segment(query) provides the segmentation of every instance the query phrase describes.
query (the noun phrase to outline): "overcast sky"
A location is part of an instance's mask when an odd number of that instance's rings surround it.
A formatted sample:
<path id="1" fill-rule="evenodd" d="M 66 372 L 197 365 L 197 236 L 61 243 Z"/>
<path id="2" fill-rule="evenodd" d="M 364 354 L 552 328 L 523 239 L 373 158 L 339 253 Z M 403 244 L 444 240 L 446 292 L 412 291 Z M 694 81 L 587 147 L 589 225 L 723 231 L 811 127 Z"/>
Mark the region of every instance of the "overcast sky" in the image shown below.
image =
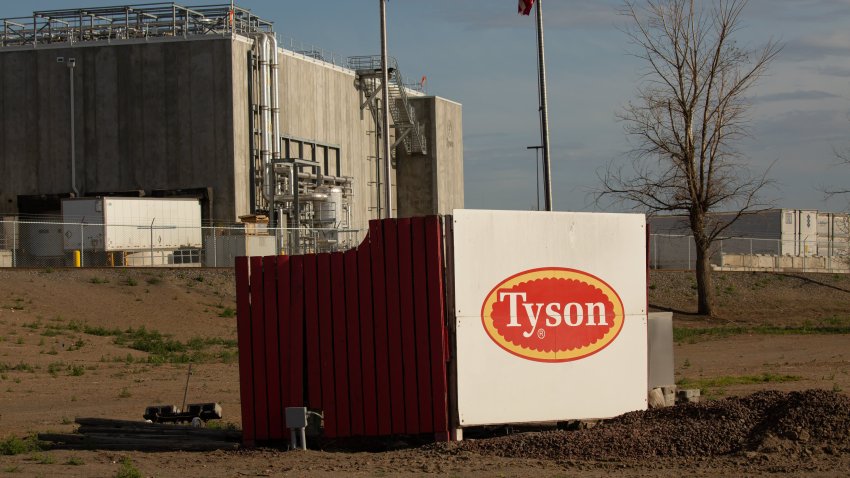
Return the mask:
<path id="1" fill-rule="evenodd" d="M 540 144 L 537 111 L 536 36 L 534 18 L 516 15 L 516 0 L 390 0 L 388 4 L 389 50 L 398 60 L 402 73 L 411 80 L 427 75 L 427 92 L 463 103 L 466 204 L 467 208 L 530 209 L 536 208 L 535 155 L 525 147 Z M 738 38 L 740 44 L 756 46 L 772 38 L 786 45 L 764 79 L 752 91 L 752 136 L 739 145 L 754 172 L 773 164 L 772 175 L 778 186 L 767 194 L 781 207 L 838 210 L 847 209 L 850 198 L 825 202 L 819 189 L 828 186 L 850 186 L 850 166 L 839 167 L 833 151 L 850 144 L 850 0 L 750 0 Z M 599 185 L 595 172 L 613 157 L 626 162 L 629 145 L 616 114 L 633 95 L 640 78 L 640 64 L 628 54 L 631 48 L 620 29 L 627 21 L 616 13 L 621 3 L 615 0 L 544 0 L 546 51 L 549 90 L 554 204 L 557 210 L 596 210 L 589 191 Z M 279 36 L 344 56 L 379 53 L 379 2 L 374 0 L 245 0 L 237 3 L 274 22 Z M 0 17 L 30 15 L 31 10 L 121 4 L 113 1 L 85 1 L 36 0 L 3 4 Z"/>

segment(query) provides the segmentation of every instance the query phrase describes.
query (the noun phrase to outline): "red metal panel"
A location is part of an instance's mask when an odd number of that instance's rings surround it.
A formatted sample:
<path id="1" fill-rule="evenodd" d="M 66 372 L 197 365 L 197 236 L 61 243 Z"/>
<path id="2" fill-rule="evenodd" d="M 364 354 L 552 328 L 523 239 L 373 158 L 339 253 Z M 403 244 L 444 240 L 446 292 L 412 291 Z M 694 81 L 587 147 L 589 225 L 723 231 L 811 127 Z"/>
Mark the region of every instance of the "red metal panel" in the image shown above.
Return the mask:
<path id="1" fill-rule="evenodd" d="M 431 354 L 431 375 L 434 421 L 434 433 L 448 434 L 447 378 L 446 371 L 447 347 L 446 340 L 443 279 L 444 275 L 442 247 L 442 231 L 439 217 L 432 216 L 426 218 L 426 263 L 428 279 L 428 307 Z"/>
<path id="2" fill-rule="evenodd" d="M 344 256 L 342 252 L 336 252 L 331 255 L 331 281 L 333 336 L 333 348 L 335 395 L 335 403 L 338 420 L 337 425 L 337 435 L 343 437 L 351 435 L 351 418 L 349 390 L 348 357 L 348 336 L 346 320 L 345 283 Z"/>
<path id="3" fill-rule="evenodd" d="M 307 378 L 308 406 L 317 409 L 322 409 L 321 369 L 320 367 L 321 359 L 319 327 L 318 288 L 318 264 L 316 255 L 305 255 L 304 260 L 304 300 L 307 355 Z"/>
<path id="4" fill-rule="evenodd" d="M 433 431 L 433 398 L 431 385 L 430 360 L 430 346 L 428 322 L 428 280 L 426 264 L 425 227 L 425 219 L 421 218 L 412 218 L 413 291 L 414 295 L 414 315 L 416 343 L 416 357 L 418 384 L 419 421 L 419 433 L 429 433 Z"/>
<path id="5" fill-rule="evenodd" d="M 363 375 L 361 359 L 360 317 L 358 315 L 358 260 L 357 251 L 353 249 L 344 253 L 345 291 L 346 315 L 348 352 L 347 365 L 349 381 L 349 390 L 351 417 L 351 427 L 350 431 L 352 435 L 361 435 L 365 434 L 364 421 L 363 398 Z"/>
<path id="6" fill-rule="evenodd" d="M 280 410 L 288 406 L 289 399 L 290 379 L 292 362 L 289 356 L 291 348 L 290 339 L 292 317 L 291 312 L 291 292 L 290 256 L 278 256 L 277 261 L 277 312 L 279 355 L 280 397 L 277 403 Z M 288 438 L 289 434 L 285 422 L 285 415 L 281 413 L 282 438 Z"/>
<path id="7" fill-rule="evenodd" d="M 411 219 L 398 219 L 398 256 L 399 278 L 399 293 L 400 309 L 399 322 L 401 330 L 402 359 L 404 383 L 405 419 L 405 432 L 409 434 L 419 434 L 419 413 L 417 373 L 417 355 L 414 316 L 413 289 Z"/>
<path id="8" fill-rule="evenodd" d="M 378 419 L 378 435 L 387 435 L 393 432 L 391 413 L 391 394 L 388 346 L 387 313 L 385 263 L 383 254 L 384 248 L 384 241 L 382 221 L 370 221 L 370 238 L 373 302 L 376 384 Z"/>
<path id="9" fill-rule="evenodd" d="M 326 437 L 336 437 L 339 417 L 335 405 L 335 389 L 333 343 L 333 329 L 331 275 L 331 254 L 318 254 L 318 282 L 319 324 L 320 360 L 322 396 L 322 407 L 324 418 L 324 433 Z"/>
<path id="10" fill-rule="evenodd" d="M 377 435 L 379 430 L 378 423 L 376 377 L 375 342 L 375 321 L 373 315 L 373 309 L 372 294 L 374 286 L 371 272 L 372 258 L 369 241 L 372 236 L 371 233 L 357 249 L 357 276 L 359 300 L 359 311 L 362 371 L 363 410 L 364 434 L 371 436 Z"/>
<path id="11" fill-rule="evenodd" d="M 240 397 L 242 418 L 243 444 L 247 446 L 253 446 L 256 440 L 254 419 L 255 413 L 253 389 L 253 374 L 251 328 L 251 314 L 249 272 L 249 262 L 247 257 L 236 257 L 235 262 L 236 292 L 237 300 L 237 330 L 239 354 L 239 365 Z"/>
<path id="12" fill-rule="evenodd" d="M 392 420 L 392 433 L 397 434 L 405 432 L 405 408 L 403 356 L 400 318 L 399 283 L 398 245 L 398 224 L 396 220 L 388 219 L 383 221 L 384 235 L 384 253 L 386 277 L 387 331 L 388 357 L 389 361 Z"/>
<path id="13" fill-rule="evenodd" d="M 253 367 L 255 374 L 254 386 L 256 439 L 263 442 L 269 438 L 268 397 L 268 392 L 266 370 L 267 357 L 264 336 L 265 332 L 264 323 L 264 315 L 263 296 L 264 292 L 263 279 L 262 257 L 250 257 L 251 267 L 251 288 L 250 293 L 252 306 L 251 311 L 251 324 Z"/>
<path id="14" fill-rule="evenodd" d="M 304 385 L 304 324 L 305 320 L 304 305 L 305 285 L 304 272 L 304 256 L 292 256 L 289 264 L 290 274 L 290 291 L 289 354 L 289 390 L 287 406 L 305 406 Z"/>
<path id="15" fill-rule="evenodd" d="M 281 363 L 280 355 L 277 304 L 277 256 L 268 256 L 263 258 L 263 268 L 264 338 L 266 350 L 266 377 L 268 398 L 269 430 L 269 438 L 273 440 L 284 437 L 282 422 L 280 373 Z"/>

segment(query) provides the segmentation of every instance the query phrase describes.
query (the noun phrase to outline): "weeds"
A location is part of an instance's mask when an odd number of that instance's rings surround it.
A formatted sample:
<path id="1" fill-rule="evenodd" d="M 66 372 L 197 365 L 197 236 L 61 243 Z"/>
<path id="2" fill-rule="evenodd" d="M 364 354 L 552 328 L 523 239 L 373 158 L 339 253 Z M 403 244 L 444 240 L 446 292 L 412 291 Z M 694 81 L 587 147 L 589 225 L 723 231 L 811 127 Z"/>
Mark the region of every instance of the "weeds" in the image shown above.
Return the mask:
<path id="1" fill-rule="evenodd" d="M 65 465 L 78 466 L 85 465 L 84 461 L 80 458 L 76 457 L 70 457 L 65 463 Z"/>
<path id="2" fill-rule="evenodd" d="M 118 395 L 118 398 L 130 398 L 132 395 L 130 391 L 125 387 L 124 386 Z"/>
<path id="3" fill-rule="evenodd" d="M 847 320 L 835 318 L 829 318 L 816 325 L 808 324 L 797 326 L 773 326 L 769 325 L 749 326 L 726 326 L 703 328 L 688 328 L 674 327 L 673 333 L 675 342 L 680 343 L 684 342 L 695 343 L 702 340 L 721 339 L 739 335 L 823 335 L 850 334 L 850 325 Z"/>
<path id="4" fill-rule="evenodd" d="M 44 465 L 54 464 L 55 460 L 52 456 L 42 453 L 37 453 L 32 455 L 32 458 L 36 463 Z"/>
<path id="5" fill-rule="evenodd" d="M 224 318 L 232 318 L 236 316 L 235 310 L 229 307 L 225 307 L 218 315 L 219 317 Z"/>
<path id="6" fill-rule="evenodd" d="M 115 478 L 142 478 L 142 474 L 133 464 L 131 460 L 127 456 L 121 460 L 121 466 L 117 473 L 115 474 Z"/>
<path id="7" fill-rule="evenodd" d="M 92 277 L 89 281 L 90 283 L 95 284 L 104 284 L 109 283 L 109 280 L 104 278 L 96 277 Z"/>
<path id="8" fill-rule="evenodd" d="M 0 362 L 0 372 L 15 371 L 21 371 L 26 372 L 33 373 L 36 371 L 32 365 L 21 362 L 20 361 L 17 365 L 11 366 L 7 364 Z"/>
<path id="9" fill-rule="evenodd" d="M 31 435 L 22 439 L 18 437 L 12 436 L 0 441 L 0 455 L 15 455 L 34 452 L 42 451 L 43 446 L 42 442 L 38 441 L 35 435 Z"/>
<path id="10" fill-rule="evenodd" d="M 725 376 L 712 378 L 694 379 L 682 379 L 677 384 L 678 388 L 687 389 L 698 388 L 702 390 L 706 390 L 714 388 L 721 388 L 736 385 L 741 385 L 771 383 L 781 383 L 797 381 L 801 379 L 799 376 L 774 374 L 770 373 L 764 373 L 760 375 L 748 376 Z"/>
<path id="11" fill-rule="evenodd" d="M 134 278 L 130 277 L 129 276 L 126 280 L 126 285 L 129 286 L 134 286 L 138 285 L 138 283 Z"/>
<path id="12" fill-rule="evenodd" d="M 150 285 L 156 285 L 161 283 L 163 281 L 158 277 L 150 277 L 146 279 L 146 283 Z"/>

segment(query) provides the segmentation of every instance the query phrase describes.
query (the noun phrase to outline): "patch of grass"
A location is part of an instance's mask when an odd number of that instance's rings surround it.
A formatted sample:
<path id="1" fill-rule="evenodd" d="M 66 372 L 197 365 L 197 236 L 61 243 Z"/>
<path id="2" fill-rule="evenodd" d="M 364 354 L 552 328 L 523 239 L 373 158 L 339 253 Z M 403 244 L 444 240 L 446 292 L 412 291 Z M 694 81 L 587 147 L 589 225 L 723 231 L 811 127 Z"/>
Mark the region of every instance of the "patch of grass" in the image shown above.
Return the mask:
<path id="1" fill-rule="evenodd" d="M 68 376 L 81 376 L 85 374 L 85 367 L 82 365 L 69 365 L 67 369 L 68 371 Z"/>
<path id="2" fill-rule="evenodd" d="M 53 377 L 57 377 L 59 371 L 63 370 L 65 367 L 65 363 L 60 361 L 61 362 L 53 362 L 48 365 L 48 369 L 47 370 L 49 374 Z"/>
<path id="3" fill-rule="evenodd" d="M 706 391 L 712 389 L 723 388 L 734 385 L 741 385 L 771 383 L 781 383 L 797 381 L 802 377 L 791 375 L 784 375 L 769 373 L 764 373 L 760 375 L 742 376 L 724 376 L 711 378 L 691 379 L 683 379 L 678 382 L 677 386 L 682 389 L 691 389 L 698 388 Z"/>
<path id="4" fill-rule="evenodd" d="M 142 474 L 133 464 L 131 460 L 127 456 L 121 460 L 121 466 L 118 471 L 114 476 L 114 478 L 142 478 Z"/>
<path id="5" fill-rule="evenodd" d="M 71 457 L 63 464 L 67 465 L 76 466 L 80 466 L 85 464 L 85 463 L 81 458 L 75 457 Z"/>
<path id="6" fill-rule="evenodd" d="M 193 279 L 197 282 L 204 282 L 204 277 L 199 275 L 200 276 L 197 276 Z"/>
<path id="7" fill-rule="evenodd" d="M 11 466 L 3 469 L 4 472 L 9 473 L 17 473 L 22 471 L 20 467 L 21 466 L 16 465 L 15 466 Z"/>
<path id="8" fill-rule="evenodd" d="M 156 285 L 161 283 L 163 281 L 158 277 L 150 277 L 146 279 L 146 283 L 150 285 Z"/>
<path id="9" fill-rule="evenodd" d="M 44 465 L 54 464 L 55 460 L 52 456 L 42 453 L 37 453 L 32 455 L 32 458 L 36 463 Z"/>
<path id="10" fill-rule="evenodd" d="M 104 278 L 96 277 L 92 277 L 89 281 L 90 283 L 95 284 L 104 284 L 109 283 L 109 280 Z"/>
<path id="11" fill-rule="evenodd" d="M 0 372 L 15 371 L 21 371 L 25 372 L 34 373 L 35 371 L 34 367 L 21 361 L 16 365 L 10 365 L 0 362 Z"/>
<path id="12" fill-rule="evenodd" d="M 225 307 L 218 315 L 219 317 L 224 318 L 232 318 L 236 316 L 236 314 L 235 310 L 229 307 Z"/>
<path id="13" fill-rule="evenodd" d="M 129 277 L 126 280 L 126 285 L 129 286 L 134 286 L 138 285 L 138 283 L 135 278 Z"/>
<path id="14" fill-rule="evenodd" d="M 773 326 L 769 325 L 747 326 L 724 326 L 701 328 L 690 328 L 674 327 L 673 333 L 675 343 L 695 343 L 700 341 L 726 338 L 739 335 L 835 335 L 850 334 L 850 324 L 847 320 L 830 318 L 817 324 L 806 324 L 798 326 Z"/>
<path id="15" fill-rule="evenodd" d="M 239 430 L 238 426 L 234 423 L 225 421 L 217 420 L 211 420 L 205 423 L 205 428 L 217 430 L 237 431 Z"/>
<path id="16" fill-rule="evenodd" d="M 43 444 L 37 440 L 36 436 L 32 435 L 22 439 L 15 436 L 8 437 L 0 442 L 0 455 L 15 455 L 34 452 L 42 451 Z"/>
<path id="17" fill-rule="evenodd" d="M 132 395 L 130 391 L 125 387 L 119 392 L 118 397 L 119 398 L 130 398 Z"/>
<path id="18" fill-rule="evenodd" d="M 89 335 L 100 336 L 114 336 L 121 335 L 123 332 L 119 329 L 108 329 L 101 326 L 95 327 L 91 327 L 87 325 L 82 326 L 82 332 Z"/>

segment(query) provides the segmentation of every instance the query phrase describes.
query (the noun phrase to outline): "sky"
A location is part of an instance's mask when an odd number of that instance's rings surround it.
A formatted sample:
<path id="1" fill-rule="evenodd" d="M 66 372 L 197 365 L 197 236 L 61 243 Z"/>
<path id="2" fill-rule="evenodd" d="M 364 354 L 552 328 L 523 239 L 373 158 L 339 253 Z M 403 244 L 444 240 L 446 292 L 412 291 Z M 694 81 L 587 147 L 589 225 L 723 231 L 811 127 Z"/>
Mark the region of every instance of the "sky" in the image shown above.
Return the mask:
<path id="1" fill-rule="evenodd" d="M 389 54 L 397 58 L 402 75 L 412 80 L 427 75 L 426 92 L 463 103 L 465 206 L 471 208 L 528 210 L 537 208 L 537 157 L 526 147 L 540 144 L 535 19 L 516 14 L 516 0 L 387 0 Z M 836 211 L 850 209 L 850 196 L 825 201 L 823 188 L 850 186 L 850 165 L 840 166 L 834 152 L 850 145 L 850 0 L 749 0 L 736 40 L 742 46 L 756 47 L 774 39 L 785 45 L 765 77 L 750 90 L 750 136 L 737 144 L 752 173 L 770 168 L 769 175 L 776 184 L 764 194 L 777 207 Z M 544 0 L 546 63 L 548 82 L 553 204 L 556 211 L 607 210 L 595 202 L 592 192 L 600 186 L 596 173 L 610 161 L 628 162 L 630 146 L 617 114 L 634 95 L 644 66 L 629 53 L 636 52 L 622 31 L 628 20 L 617 13 L 622 3 L 616 0 Z M 275 29 L 287 47 L 292 40 L 298 49 L 313 46 L 337 57 L 378 54 L 380 49 L 378 0 L 243 0 L 236 3 L 275 23 Z M 33 10 L 122 4 L 115 1 L 35 0 L 2 5 L 0 17 L 29 16 Z"/>

